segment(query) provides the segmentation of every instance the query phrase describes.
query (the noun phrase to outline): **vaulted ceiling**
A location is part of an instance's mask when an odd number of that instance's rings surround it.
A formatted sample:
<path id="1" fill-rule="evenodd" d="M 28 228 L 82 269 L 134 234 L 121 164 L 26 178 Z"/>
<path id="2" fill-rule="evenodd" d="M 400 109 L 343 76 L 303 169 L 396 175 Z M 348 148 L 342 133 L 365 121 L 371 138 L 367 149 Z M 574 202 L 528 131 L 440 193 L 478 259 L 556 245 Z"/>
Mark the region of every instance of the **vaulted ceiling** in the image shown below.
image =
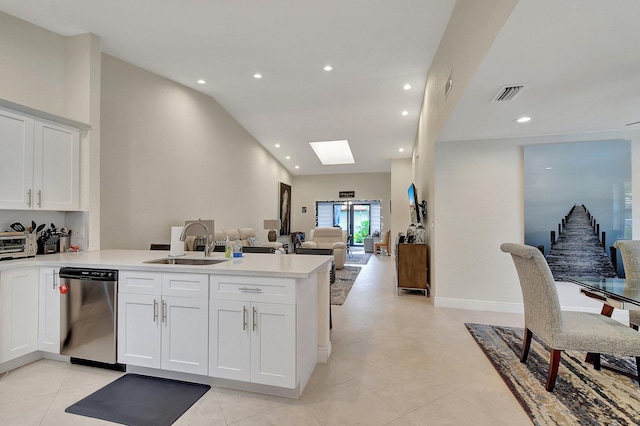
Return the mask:
<path id="1" fill-rule="evenodd" d="M 452 0 L 327 0 L 310 5 L 298 0 L 253 1 L 249 0 L 153 0 L 89 2 L 85 0 L 34 1 L 0 0 L 2 11 L 66 36 L 90 32 L 100 37 L 104 52 L 212 96 L 293 174 L 389 172 L 391 159 L 410 157 L 415 138 L 427 73 L 456 1 Z M 640 120 L 640 30 L 636 20 L 640 14 L 640 2 L 631 0 L 520 0 L 485 58 L 441 134 L 438 141 L 469 140 L 548 134 L 633 129 L 625 124 Z M 348 139 L 356 161 L 354 165 L 322 166 L 309 146 L 310 141 Z M 510 102 L 491 102 L 497 92 L 506 85 L 524 85 L 519 94 Z M 532 120 L 519 125 L 514 120 L 526 114 Z"/>

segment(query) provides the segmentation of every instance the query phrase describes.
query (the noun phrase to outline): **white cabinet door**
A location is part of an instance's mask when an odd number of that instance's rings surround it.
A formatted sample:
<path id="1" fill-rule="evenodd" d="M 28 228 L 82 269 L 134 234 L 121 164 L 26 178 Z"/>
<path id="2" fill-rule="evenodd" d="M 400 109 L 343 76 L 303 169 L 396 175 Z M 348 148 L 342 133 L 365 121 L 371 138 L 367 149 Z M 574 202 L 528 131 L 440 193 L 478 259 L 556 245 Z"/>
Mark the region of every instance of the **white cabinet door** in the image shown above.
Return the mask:
<path id="1" fill-rule="evenodd" d="M 162 348 L 161 369 L 204 375 L 208 374 L 208 299 L 180 297 L 162 296 Z"/>
<path id="2" fill-rule="evenodd" d="M 296 388 L 296 306 L 266 303 L 223 300 L 210 300 L 210 375 L 215 377 L 289 388 Z"/>
<path id="3" fill-rule="evenodd" d="M 37 350 L 38 327 L 38 271 L 36 267 L 3 271 L 0 275 L 0 363 L 28 354 Z"/>
<path id="4" fill-rule="evenodd" d="M 288 305 L 252 302 L 251 307 L 251 382 L 289 388 L 296 388 L 296 306 Z"/>
<path id="5" fill-rule="evenodd" d="M 208 274 L 167 273 L 140 271 L 119 271 L 118 334 L 118 362 L 128 364 L 203 375 L 208 374 Z"/>
<path id="6" fill-rule="evenodd" d="M 117 350 L 119 363 L 155 368 L 160 368 L 161 346 L 161 329 L 160 324 L 161 318 L 160 305 L 161 301 L 159 296 L 154 295 L 119 293 L 118 310 L 118 345 Z"/>
<path id="7" fill-rule="evenodd" d="M 35 209 L 68 211 L 69 210 L 78 210 L 80 206 L 79 199 L 80 188 L 79 181 L 80 159 L 80 143 L 79 130 L 71 127 L 36 119 L 34 131 L 34 169 L 33 204 Z"/>
<path id="8" fill-rule="evenodd" d="M 250 313 L 250 302 L 223 300 L 210 300 L 209 326 L 210 330 L 209 351 L 209 375 L 215 377 L 249 382 L 251 378 L 250 367 L 251 334 Z"/>
<path id="9" fill-rule="evenodd" d="M 0 209 L 31 209 L 33 196 L 33 149 L 34 121 L 33 117 L 20 114 L 0 108 Z"/>
<path id="10" fill-rule="evenodd" d="M 61 324 L 59 283 L 58 268 L 40 267 L 39 292 L 39 313 L 38 340 L 38 350 L 59 354 L 60 352 L 60 333 L 61 327 L 67 328 L 67 324 Z"/>

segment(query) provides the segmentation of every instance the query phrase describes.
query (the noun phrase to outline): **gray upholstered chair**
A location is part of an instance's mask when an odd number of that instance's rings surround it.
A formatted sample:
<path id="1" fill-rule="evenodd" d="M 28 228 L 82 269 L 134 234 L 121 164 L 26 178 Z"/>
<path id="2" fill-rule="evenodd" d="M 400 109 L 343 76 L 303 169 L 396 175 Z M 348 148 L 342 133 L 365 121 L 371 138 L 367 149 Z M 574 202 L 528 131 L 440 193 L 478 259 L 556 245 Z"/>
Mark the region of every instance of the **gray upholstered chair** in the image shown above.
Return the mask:
<path id="1" fill-rule="evenodd" d="M 640 333 L 608 317 L 594 313 L 567 311 L 561 311 L 554 279 L 545 258 L 536 247 L 512 243 L 505 243 L 500 246 L 501 251 L 511 254 L 518 274 L 523 297 L 525 326 L 521 362 L 526 363 L 533 333 L 551 347 L 550 364 L 546 385 L 546 391 L 553 391 L 557 375 L 562 351 L 567 350 L 585 351 L 592 354 L 595 369 L 600 369 L 600 354 L 605 353 L 614 355 L 635 357 L 638 371 L 640 374 Z"/>
<path id="2" fill-rule="evenodd" d="M 640 280 L 640 240 L 619 240 L 614 243 L 615 248 L 620 251 L 626 278 L 632 280 Z M 640 311 L 629 311 L 629 318 L 630 326 L 637 330 L 640 326 Z"/>

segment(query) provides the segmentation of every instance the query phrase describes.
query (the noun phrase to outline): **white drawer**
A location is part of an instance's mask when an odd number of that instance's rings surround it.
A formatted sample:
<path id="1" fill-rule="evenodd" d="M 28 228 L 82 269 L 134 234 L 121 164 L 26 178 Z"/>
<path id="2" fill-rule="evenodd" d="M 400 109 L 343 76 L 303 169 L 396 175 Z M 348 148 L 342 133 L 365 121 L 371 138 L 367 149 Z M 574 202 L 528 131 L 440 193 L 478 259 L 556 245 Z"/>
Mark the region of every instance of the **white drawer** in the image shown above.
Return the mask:
<path id="1" fill-rule="evenodd" d="M 119 271 L 118 280 L 118 291 L 124 293 L 149 294 L 160 294 L 161 288 L 161 272 L 131 271 Z"/>
<path id="2" fill-rule="evenodd" d="M 186 297 L 208 298 L 209 290 L 209 275 L 205 274 L 179 273 L 162 273 L 162 295 Z"/>
<path id="3" fill-rule="evenodd" d="M 210 298 L 214 299 L 263 302 L 287 304 L 296 304 L 296 282 L 294 278 L 261 277 L 226 275 L 210 275 Z"/>

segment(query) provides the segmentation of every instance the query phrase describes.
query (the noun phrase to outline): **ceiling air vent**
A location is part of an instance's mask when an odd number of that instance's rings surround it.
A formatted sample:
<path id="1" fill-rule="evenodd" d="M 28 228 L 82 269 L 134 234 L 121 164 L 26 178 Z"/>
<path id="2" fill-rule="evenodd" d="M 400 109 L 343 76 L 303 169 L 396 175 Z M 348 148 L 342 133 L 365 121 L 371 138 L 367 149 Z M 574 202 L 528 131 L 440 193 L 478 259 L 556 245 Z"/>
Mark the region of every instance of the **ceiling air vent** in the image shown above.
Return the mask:
<path id="1" fill-rule="evenodd" d="M 524 87 L 524 85 L 513 85 L 511 86 L 506 86 L 500 89 L 500 90 L 494 98 L 492 102 L 505 102 L 513 100 L 521 91 Z"/>

